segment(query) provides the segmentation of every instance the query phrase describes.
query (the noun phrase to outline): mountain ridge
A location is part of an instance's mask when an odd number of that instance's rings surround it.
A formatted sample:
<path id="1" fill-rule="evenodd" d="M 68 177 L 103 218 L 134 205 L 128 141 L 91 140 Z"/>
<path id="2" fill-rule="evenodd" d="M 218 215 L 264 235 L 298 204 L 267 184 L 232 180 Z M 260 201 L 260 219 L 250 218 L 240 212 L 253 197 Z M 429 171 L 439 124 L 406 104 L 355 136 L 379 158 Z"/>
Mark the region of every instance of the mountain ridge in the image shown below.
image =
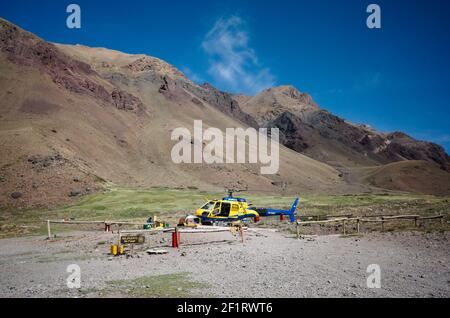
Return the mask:
<path id="1" fill-rule="evenodd" d="M 292 149 L 305 154 L 313 158 L 335 166 L 368 165 L 372 164 L 377 165 L 390 163 L 403 160 L 424 160 L 436 164 L 442 169 L 450 172 L 450 158 L 443 148 L 435 143 L 416 140 L 403 132 L 382 133 L 366 125 L 358 125 L 341 118 L 318 106 L 309 95 L 300 92 L 292 86 L 288 86 L 289 95 L 285 93 L 286 85 L 279 88 L 273 88 L 264 90 L 252 98 L 248 99 L 241 105 L 242 109 L 256 119 L 260 126 L 279 128 L 283 144 Z M 337 160 L 343 156 L 348 157 Z"/>
<path id="2" fill-rule="evenodd" d="M 45 207 L 73 201 L 80 196 L 98 191 L 108 185 L 143 187 L 153 186 L 178 188 L 193 187 L 209 191 L 230 188 L 241 188 L 282 193 L 351 191 L 334 168 L 280 146 L 280 169 L 276 175 L 260 175 L 260 164 L 217 164 L 213 165 L 175 164 L 170 159 L 171 150 L 176 141 L 171 140 L 171 132 L 177 127 L 192 129 L 194 120 L 202 120 L 205 128 L 216 127 L 224 131 L 228 127 L 250 127 L 244 122 L 252 119 L 244 114 L 232 95 L 218 90 L 209 85 L 197 85 L 169 68 L 146 66 L 142 69 L 123 67 L 138 59 L 121 53 L 112 61 L 108 51 L 92 55 L 95 50 L 86 50 L 81 47 L 61 46 L 48 43 L 11 24 L 1 21 L 0 38 L 0 97 L 2 101 L 0 112 L 0 142 L 2 149 L 0 160 L 0 206 Z M 21 192 L 20 198 L 11 194 Z M 159 60 L 145 59 L 151 62 Z"/>
<path id="3" fill-rule="evenodd" d="M 360 178 L 358 182 L 349 182 L 340 167 L 354 167 L 356 159 L 359 166 L 382 165 L 373 158 L 361 157 L 357 150 L 344 143 L 361 134 L 361 129 L 320 108 L 311 97 L 290 86 L 268 89 L 255 96 L 237 96 L 220 90 L 209 84 L 197 85 L 175 67 L 160 59 L 140 54 L 129 54 L 107 49 L 49 43 L 4 20 L 0 20 L 0 97 L 2 101 L 0 112 L 0 142 L 2 149 L 0 160 L 0 205 L 21 207 L 50 206 L 72 201 L 80 196 L 99 191 L 110 185 L 141 187 L 195 187 L 203 190 L 237 188 L 288 194 L 311 193 L 353 193 L 387 191 Z M 179 127 L 192 128 L 194 120 L 202 120 L 205 127 L 216 127 L 222 130 L 231 127 L 280 127 L 282 143 L 288 147 L 280 146 L 280 171 L 275 175 L 265 176 L 259 175 L 259 165 L 243 164 L 220 164 L 212 165 L 174 164 L 169 158 L 174 141 L 169 138 L 172 130 Z M 423 147 L 403 134 L 393 134 L 392 139 L 404 139 L 415 147 Z M 386 163 L 401 159 L 409 154 L 401 148 L 392 154 L 400 153 L 402 158 L 387 158 Z M 341 127 L 344 133 L 333 135 L 332 131 Z M 254 115 L 251 109 L 270 111 Z M 11 193 L 22 192 L 22 197 L 12 198 Z M 372 130 L 364 128 L 361 140 Z M 425 159 L 438 152 L 430 150 Z M 440 173 L 433 168 L 427 175 Z M 262 107 L 256 108 L 255 99 Z M 371 139 L 362 143 L 372 144 Z"/>
<path id="4" fill-rule="evenodd" d="M 307 146 L 296 131 L 298 128 L 294 129 L 294 133 L 285 129 L 282 123 L 286 121 L 286 117 L 290 117 L 289 111 L 302 111 L 310 109 L 320 111 L 331 116 L 331 120 L 336 120 L 348 124 L 348 126 L 363 130 L 366 134 L 357 142 L 370 145 L 375 150 L 388 146 L 392 139 L 408 139 L 408 142 L 416 141 L 418 143 L 427 144 L 434 154 L 430 156 L 421 154 L 417 155 L 409 153 L 410 149 L 405 149 L 400 145 L 396 145 L 397 148 L 403 148 L 397 153 L 390 153 L 386 154 L 384 160 L 377 158 L 374 163 L 379 163 L 384 164 L 404 159 L 409 160 L 423 160 L 437 163 L 443 170 L 450 171 L 450 158 L 442 147 L 432 142 L 417 140 L 402 132 L 397 131 L 384 133 L 378 131 L 364 124 L 355 124 L 332 114 L 326 110 L 321 108 L 313 99 L 311 95 L 302 92 L 292 85 L 281 85 L 266 89 L 253 96 L 245 96 L 244 101 L 237 95 L 221 91 L 208 83 L 197 85 L 190 81 L 183 73 L 173 66 L 159 58 L 154 58 L 168 65 L 170 72 L 165 72 L 165 74 L 180 76 L 188 80 L 193 85 L 188 88 L 189 90 L 204 100 L 216 105 L 223 112 L 236 118 L 252 127 L 272 127 L 281 128 L 282 136 L 285 145 L 292 149 L 300 152 L 304 151 Z M 275 109 L 267 111 L 264 115 L 261 115 L 261 103 L 252 101 L 266 92 L 278 92 L 297 102 L 297 103 L 278 102 L 276 97 L 273 102 L 278 104 L 273 107 Z M 210 99 L 200 92 L 197 87 L 201 87 L 213 92 L 216 96 Z M 119 51 L 114 52 L 130 55 L 130 57 L 153 58 L 148 55 L 123 53 Z M 323 157 L 307 152 L 306 154 L 321 161 L 326 161 Z M 249 109 L 248 104 L 258 105 L 259 110 L 256 112 Z M 286 112 L 281 112 L 277 108 L 279 104 Z M 221 98 L 227 101 L 214 103 Z M 106 48 L 90 48 L 110 51 Z M 373 138 L 379 139 L 373 142 Z M 279 117 L 273 115 L 278 113 Z M 224 102 L 227 106 L 223 107 Z M 364 164 L 368 162 L 363 160 Z M 240 110 L 245 107 L 244 111 Z M 269 118 L 273 120 L 266 120 Z"/>

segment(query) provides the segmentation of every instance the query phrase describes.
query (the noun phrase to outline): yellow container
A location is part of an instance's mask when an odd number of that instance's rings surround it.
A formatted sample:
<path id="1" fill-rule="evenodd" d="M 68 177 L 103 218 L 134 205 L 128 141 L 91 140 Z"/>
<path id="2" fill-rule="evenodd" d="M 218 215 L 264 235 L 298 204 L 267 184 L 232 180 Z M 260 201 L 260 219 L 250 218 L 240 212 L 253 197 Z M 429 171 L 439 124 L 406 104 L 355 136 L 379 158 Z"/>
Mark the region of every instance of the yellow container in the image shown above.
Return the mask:
<path id="1" fill-rule="evenodd" d="M 119 248 L 119 254 L 122 255 L 124 254 L 124 245 L 120 245 Z"/>
<path id="2" fill-rule="evenodd" d="M 111 248 L 111 254 L 115 256 L 118 254 L 118 246 L 116 245 L 112 245 Z"/>

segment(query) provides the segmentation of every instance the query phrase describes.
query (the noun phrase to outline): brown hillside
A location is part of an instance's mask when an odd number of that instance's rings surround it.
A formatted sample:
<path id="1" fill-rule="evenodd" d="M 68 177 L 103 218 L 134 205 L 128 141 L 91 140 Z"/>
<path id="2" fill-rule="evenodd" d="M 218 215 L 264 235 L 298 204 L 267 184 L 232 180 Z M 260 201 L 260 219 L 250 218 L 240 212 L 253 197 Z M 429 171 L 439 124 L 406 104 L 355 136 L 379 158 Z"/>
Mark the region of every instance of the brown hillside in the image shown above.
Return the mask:
<path id="1" fill-rule="evenodd" d="M 172 163 L 170 153 L 175 142 L 170 139 L 172 130 L 178 127 L 192 128 L 194 119 L 202 119 L 205 127 L 212 126 L 223 130 L 228 127 L 247 127 L 253 120 L 240 110 L 239 104 L 229 94 L 221 92 L 209 86 L 198 86 L 190 81 L 179 71 L 161 60 L 141 55 L 131 55 L 105 49 L 94 49 L 81 46 L 60 46 L 46 42 L 4 20 L 0 20 L 0 123 L 0 143 L 1 147 L 0 166 L 0 205 L 25 207 L 54 205 L 91 192 L 108 183 L 123 186 L 157 186 L 180 187 L 194 186 L 202 189 L 217 190 L 230 187 L 289 193 L 346 191 L 347 187 L 335 169 L 284 147 L 280 149 L 280 169 L 277 175 L 264 176 L 259 173 L 259 166 L 246 164 L 212 165 L 187 164 L 179 165 Z M 22 196 L 15 199 L 10 196 L 14 192 L 21 192 Z M 31 163 L 36 156 L 44 158 L 42 162 Z M 50 160 L 55 155 L 59 160 Z"/>
<path id="2" fill-rule="evenodd" d="M 133 55 L 107 49 L 55 44 L 49 43 L 0 18 L 0 185 L 0 206 L 32 207 L 37 206 L 53 206 L 102 189 L 105 185 L 136 186 L 196 187 L 207 190 L 222 190 L 227 187 L 279 193 L 347 193 L 379 191 L 372 186 L 398 190 L 424 191 L 428 193 L 446 193 L 448 173 L 431 165 L 420 173 L 406 162 L 401 170 L 407 178 L 408 169 L 413 169 L 415 177 L 399 183 L 384 180 L 385 170 L 375 171 L 369 183 L 361 181 L 360 172 L 366 167 L 406 160 L 424 160 L 448 170 L 449 157 L 439 145 L 415 140 L 402 133 L 383 134 L 361 125 L 354 125 L 318 107 L 309 95 L 302 93 L 290 86 L 268 89 L 255 96 L 233 95 L 219 90 L 208 84 L 198 85 L 186 78 L 184 74 L 163 60 L 145 55 Z M 170 154 L 175 141 L 171 141 L 171 133 L 175 128 L 184 127 L 192 131 L 194 120 L 202 120 L 205 128 L 216 127 L 222 130 L 232 127 L 275 127 L 280 129 L 281 135 L 280 162 L 279 174 L 260 175 L 260 165 L 250 164 L 173 164 Z M 431 177 L 441 181 L 432 186 Z"/>
<path id="3" fill-rule="evenodd" d="M 364 180 L 375 187 L 408 192 L 438 195 L 450 195 L 450 173 L 444 171 L 435 165 L 425 161 L 403 161 L 399 162 L 393 163 L 384 166 L 371 169 Z"/>

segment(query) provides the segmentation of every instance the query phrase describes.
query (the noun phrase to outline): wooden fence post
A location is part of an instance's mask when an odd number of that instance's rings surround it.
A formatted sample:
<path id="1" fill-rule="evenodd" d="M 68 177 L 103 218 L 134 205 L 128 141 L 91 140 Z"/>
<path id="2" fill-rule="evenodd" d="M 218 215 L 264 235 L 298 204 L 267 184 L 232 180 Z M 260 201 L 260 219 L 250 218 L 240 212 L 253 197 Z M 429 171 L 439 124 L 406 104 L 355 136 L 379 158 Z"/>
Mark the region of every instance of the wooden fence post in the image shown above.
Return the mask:
<path id="1" fill-rule="evenodd" d="M 360 231 L 360 220 L 361 219 L 357 218 L 357 232 L 359 235 Z"/>
<path id="2" fill-rule="evenodd" d="M 347 221 L 343 220 L 343 235 L 346 235 L 346 222 Z"/>
<path id="3" fill-rule="evenodd" d="M 417 217 L 414 217 L 414 224 L 416 228 L 418 225 L 417 223 L 418 219 Z"/>
<path id="4" fill-rule="evenodd" d="M 47 225 L 48 235 L 48 239 L 52 238 L 51 237 L 51 231 L 50 224 L 50 220 L 47 220 Z"/>
<path id="5" fill-rule="evenodd" d="M 384 232 L 384 217 L 381 217 L 381 231 Z"/>

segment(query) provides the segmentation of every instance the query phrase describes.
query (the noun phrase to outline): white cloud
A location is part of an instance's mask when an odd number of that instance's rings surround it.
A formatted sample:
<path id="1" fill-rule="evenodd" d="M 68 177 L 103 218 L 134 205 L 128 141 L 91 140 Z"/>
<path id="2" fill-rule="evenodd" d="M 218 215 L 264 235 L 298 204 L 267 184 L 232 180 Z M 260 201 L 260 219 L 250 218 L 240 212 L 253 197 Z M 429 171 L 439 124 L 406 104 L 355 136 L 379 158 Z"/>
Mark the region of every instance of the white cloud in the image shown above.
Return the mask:
<path id="1" fill-rule="evenodd" d="M 275 78 L 268 68 L 261 67 L 255 52 L 249 45 L 249 36 L 245 29 L 245 21 L 238 16 L 232 16 L 227 18 L 220 18 L 206 35 L 203 41 L 202 46 L 209 58 L 210 66 L 208 72 L 223 89 L 235 92 L 242 92 L 251 94 L 255 94 L 266 88 L 274 86 L 275 82 Z"/>

